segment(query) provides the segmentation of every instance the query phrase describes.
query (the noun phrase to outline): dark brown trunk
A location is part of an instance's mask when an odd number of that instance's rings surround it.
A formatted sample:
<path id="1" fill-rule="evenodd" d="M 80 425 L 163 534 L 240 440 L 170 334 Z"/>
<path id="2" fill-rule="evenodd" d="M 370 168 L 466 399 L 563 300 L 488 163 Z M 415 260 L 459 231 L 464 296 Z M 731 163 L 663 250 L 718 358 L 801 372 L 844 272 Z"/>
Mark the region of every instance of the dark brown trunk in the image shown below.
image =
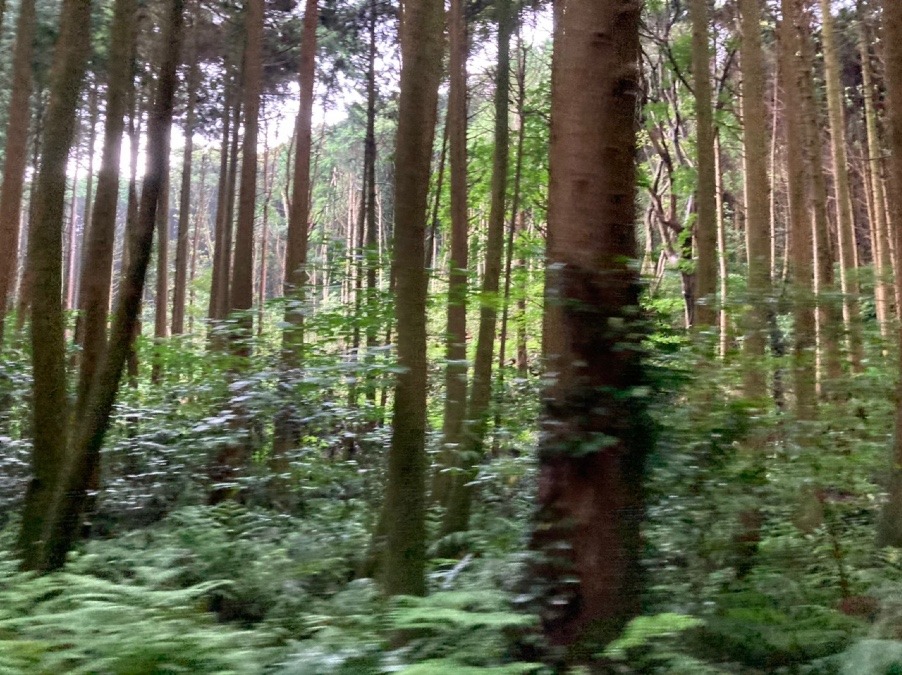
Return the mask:
<path id="1" fill-rule="evenodd" d="M 635 140 L 638 75 L 640 3 L 624 0 L 561 0 L 556 6 L 552 95 L 546 306 L 548 373 L 552 380 L 544 395 L 543 435 L 539 451 L 538 512 L 531 547 L 542 554 L 531 570 L 547 593 L 541 620 L 550 643 L 568 647 L 572 661 L 587 660 L 641 611 L 641 539 L 643 467 L 649 443 L 642 403 L 632 392 L 643 383 L 639 344 L 639 285 L 633 262 L 637 257 L 635 230 Z"/>

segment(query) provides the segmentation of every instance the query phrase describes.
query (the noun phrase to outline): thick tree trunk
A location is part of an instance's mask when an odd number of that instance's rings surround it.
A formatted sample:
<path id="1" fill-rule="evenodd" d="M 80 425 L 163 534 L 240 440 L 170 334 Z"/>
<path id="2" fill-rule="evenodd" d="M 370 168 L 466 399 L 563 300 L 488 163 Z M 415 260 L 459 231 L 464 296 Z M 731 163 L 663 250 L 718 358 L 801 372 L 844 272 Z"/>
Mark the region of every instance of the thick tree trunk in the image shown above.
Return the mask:
<path id="1" fill-rule="evenodd" d="M 22 568 L 29 570 L 45 570 L 53 566 L 47 551 L 50 535 L 51 515 L 59 485 L 60 471 L 66 460 L 68 432 L 68 403 L 66 389 L 64 317 L 61 299 L 62 279 L 62 230 L 67 161 L 74 135 L 76 111 L 89 48 L 89 32 L 83 28 L 90 22 L 90 0 L 64 0 L 61 11 L 59 36 L 54 52 L 50 76 L 50 98 L 43 135 L 42 161 L 37 180 L 34 217 L 29 229 L 29 254 L 32 273 L 31 304 L 32 308 L 31 337 L 33 368 L 32 426 L 33 432 L 32 477 L 27 490 L 18 544 Z"/>
<path id="2" fill-rule="evenodd" d="M 887 101 L 887 126 L 891 152 L 888 165 L 891 190 L 896 198 L 891 200 L 892 220 L 896 225 L 896 252 L 902 264 L 902 206 L 902 150 L 902 5 L 894 0 L 883 0 L 883 37 L 885 46 Z M 877 539 L 879 545 L 902 547 L 902 364 L 900 364 L 899 380 L 897 389 L 893 459 L 890 471 L 889 496 L 878 525 Z M 902 278 L 896 277 L 897 288 L 902 292 Z M 897 335 L 902 349 L 902 327 Z"/>
<path id="3" fill-rule="evenodd" d="M 765 108 L 765 80 L 761 41 L 761 23 L 760 0 L 738 0 L 741 22 L 742 103 L 748 272 L 748 289 L 751 305 L 744 318 L 745 327 L 744 354 L 744 388 L 746 397 L 762 401 L 766 395 L 766 370 L 763 366 L 768 322 L 767 299 L 771 292 L 770 270 L 769 213 L 770 187 L 767 174 L 768 135 Z"/>
<path id="4" fill-rule="evenodd" d="M 383 510 L 386 529 L 382 577 L 386 594 L 424 595 L 426 590 L 425 474 L 427 462 L 425 447 L 427 390 L 426 322 L 427 277 L 424 262 L 425 223 L 439 84 L 441 78 L 443 43 L 443 3 L 439 0 L 406 0 L 400 29 L 402 59 L 395 164 L 395 216 L 393 262 L 396 301 L 398 374 L 395 388 L 391 444 L 388 455 L 388 473 Z"/>
<path id="5" fill-rule="evenodd" d="M 32 59 L 36 20 L 35 0 L 22 0 L 17 25 L 12 69 L 12 81 L 4 152 L 3 181 L 0 187 L 0 350 L 3 344 L 4 320 L 17 269 L 23 191 L 25 170 L 28 158 L 28 131 L 31 109 L 29 103 L 32 86 Z"/>
<path id="6" fill-rule="evenodd" d="M 554 41 L 546 302 L 547 373 L 553 380 L 545 392 L 540 459 L 537 520 L 531 544 L 542 556 L 532 568 L 549 601 L 542 611 L 543 628 L 551 643 L 569 647 L 571 660 L 589 659 L 601 645 L 617 636 L 626 623 L 640 612 L 642 490 L 644 461 L 649 444 L 641 401 L 630 393 L 643 382 L 639 345 L 639 285 L 633 262 L 637 257 L 635 229 L 635 141 L 638 74 L 640 4 L 627 0 L 558 0 Z"/>
<path id="7" fill-rule="evenodd" d="M 90 390 L 84 416 L 73 429 L 71 458 L 66 464 L 61 487 L 54 505 L 50 534 L 46 543 L 46 567 L 53 570 L 61 567 L 80 530 L 78 526 L 88 495 L 88 487 L 99 466 L 101 446 L 109 423 L 139 312 L 146 274 L 151 254 L 157 209 L 168 172 L 169 143 L 182 23 L 183 0 L 172 0 L 163 34 L 163 62 L 160 69 L 153 113 L 148 124 L 148 143 L 147 162 L 138 218 L 126 271 L 121 284 L 108 345 Z"/>

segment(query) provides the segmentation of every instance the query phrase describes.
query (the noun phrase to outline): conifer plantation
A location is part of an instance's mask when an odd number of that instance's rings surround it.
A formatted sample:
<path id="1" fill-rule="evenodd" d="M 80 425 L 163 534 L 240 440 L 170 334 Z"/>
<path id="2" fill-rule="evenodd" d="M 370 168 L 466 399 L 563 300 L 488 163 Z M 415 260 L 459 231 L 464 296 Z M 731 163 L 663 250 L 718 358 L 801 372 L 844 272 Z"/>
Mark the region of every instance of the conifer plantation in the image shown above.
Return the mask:
<path id="1" fill-rule="evenodd" d="M 192 0 L 0 0 L 0 675 L 227 673 L 241 675 L 699 674 L 884 675 L 902 672 L 902 0 Z"/>

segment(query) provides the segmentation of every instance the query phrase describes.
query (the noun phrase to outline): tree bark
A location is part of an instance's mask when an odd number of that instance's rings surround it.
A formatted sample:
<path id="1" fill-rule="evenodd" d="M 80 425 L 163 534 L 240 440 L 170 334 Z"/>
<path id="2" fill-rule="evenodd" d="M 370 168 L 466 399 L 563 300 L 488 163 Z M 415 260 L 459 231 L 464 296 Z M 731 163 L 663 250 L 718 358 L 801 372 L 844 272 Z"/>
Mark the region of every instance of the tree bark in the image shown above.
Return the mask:
<path id="1" fill-rule="evenodd" d="M 714 126 L 710 64 L 708 0 L 692 0 L 690 4 L 692 27 L 692 66 L 696 117 L 697 149 L 696 167 L 697 173 L 695 238 L 697 246 L 695 314 L 696 325 L 704 330 L 714 328 L 717 315 L 715 306 L 717 286 L 717 239 L 715 162 L 714 147 Z"/>
<path id="2" fill-rule="evenodd" d="M 490 210 L 480 304 L 480 316 L 472 380 L 467 410 L 467 417 L 459 471 L 453 476 L 442 525 L 443 533 L 463 531 L 468 528 L 472 495 L 472 477 L 477 463 L 483 452 L 483 445 L 488 426 L 492 387 L 492 369 L 497 322 L 501 268 L 503 254 L 509 157 L 509 108 L 510 70 L 509 47 L 513 18 L 509 0 L 498 0 L 495 5 L 498 24 L 498 50 L 494 98 L 495 118 Z"/>
<path id="3" fill-rule="evenodd" d="M 820 0 L 827 103 L 831 141 L 831 154 L 835 194 L 835 203 L 840 265 L 840 284 L 843 297 L 843 317 L 847 343 L 848 357 L 854 372 L 862 372 L 864 355 L 861 331 L 861 321 L 858 296 L 860 292 L 855 252 L 855 227 L 849 178 L 841 74 L 830 0 Z"/>
<path id="4" fill-rule="evenodd" d="M 888 163 L 890 186 L 896 198 L 891 200 L 892 220 L 896 225 L 896 253 L 902 263 L 902 228 L 897 226 L 902 223 L 902 200 L 897 196 L 902 195 L 902 4 L 891 0 L 883 0 L 883 37 L 885 48 L 887 103 L 887 126 L 891 152 Z M 900 364 L 899 380 L 897 387 L 893 460 L 890 472 L 889 497 L 878 524 L 877 543 L 882 546 L 902 547 L 902 364 Z M 896 277 L 896 287 L 902 290 L 902 279 Z M 902 327 L 900 327 L 898 336 L 899 344 L 902 349 Z"/>
<path id="5" fill-rule="evenodd" d="M 32 59 L 36 20 L 35 0 L 22 0 L 17 23 L 12 69 L 12 81 L 4 150 L 3 181 L 0 187 L 0 351 L 3 344 L 4 322 L 7 306 L 15 280 L 18 258 L 24 177 L 28 156 L 28 130 L 30 118 L 30 100 L 32 85 Z"/>
<path id="6" fill-rule="evenodd" d="M 443 3 L 439 0 L 406 0 L 401 23 L 401 66 L 398 123 L 395 152 L 395 212 L 393 266 L 396 304 L 398 373 L 395 388 L 392 431 L 384 507 L 386 527 L 382 578 L 386 594 L 424 595 L 426 591 L 425 473 L 427 462 L 425 447 L 427 390 L 426 324 L 427 277 L 425 268 L 424 245 L 429 183 L 439 84 L 441 78 L 443 43 Z"/>
<path id="7" fill-rule="evenodd" d="M 745 193 L 748 269 L 748 291 L 751 305 L 745 314 L 744 367 L 743 383 L 745 395 L 751 399 L 763 400 L 766 395 L 766 370 L 763 366 L 768 322 L 768 311 L 766 301 L 771 292 L 770 270 L 769 213 L 770 187 L 767 174 L 767 126 L 765 108 L 766 101 L 764 67 L 761 43 L 761 16 L 759 0 L 738 0 L 741 22 L 742 107 L 745 177 Z"/>
<path id="8" fill-rule="evenodd" d="M 531 568 L 548 600 L 541 613 L 545 633 L 551 643 L 568 647 L 571 661 L 587 660 L 618 633 L 640 610 L 643 492 L 643 465 L 649 446 L 641 398 L 632 395 L 643 380 L 639 343 L 639 284 L 633 262 L 637 257 L 635 229 L 635 136 L 638 93 L 639 17 L 641 4 L 625 0 L 559 0 L 556 6 L 553 67 L 546 298 L 547 374 L 552 381 L 545 391 L 539 459 L 538 515 L 530 546 L 541 555 Z"/>
<path id="9" fill-rule="evenodd" d="M 62 230 L 67 161 L 74 135 L 77 105 L 89 49 L 90 0 L 64 0 L 60 14 L 59 32 L 50 73 L 50 97 L 43 134 L 42 162 L 37 178 L 34 218 L 29 229 L 29 254 L 32 271 L 31 304 L 32 308 L 31 337 L 33 368 L 32 428 L 33 432 L 32 477 L 27 489 L 18 543 L 22 568 L 28 570 L 45 570 L 52 566 L 47 554 L 50 517 L 60 479 L 60 468 L 66 458 L 68 431 L 68 405 L 66 387 L 64 317 L 61 298 L 62 280 Z"/>

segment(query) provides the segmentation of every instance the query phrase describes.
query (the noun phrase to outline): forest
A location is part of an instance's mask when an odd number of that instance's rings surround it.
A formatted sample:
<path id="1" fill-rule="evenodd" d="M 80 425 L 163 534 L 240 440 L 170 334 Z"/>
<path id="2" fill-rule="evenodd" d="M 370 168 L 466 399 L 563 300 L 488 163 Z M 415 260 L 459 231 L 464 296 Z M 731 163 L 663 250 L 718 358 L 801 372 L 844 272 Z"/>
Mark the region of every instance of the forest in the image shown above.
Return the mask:
<path id="1" fill-rule="evenodd" d="M 902 0 L 0 0 L 0 675 L 224 673 L 302 675 L 730 674 L 893 675 L 902 665 Z"/>

